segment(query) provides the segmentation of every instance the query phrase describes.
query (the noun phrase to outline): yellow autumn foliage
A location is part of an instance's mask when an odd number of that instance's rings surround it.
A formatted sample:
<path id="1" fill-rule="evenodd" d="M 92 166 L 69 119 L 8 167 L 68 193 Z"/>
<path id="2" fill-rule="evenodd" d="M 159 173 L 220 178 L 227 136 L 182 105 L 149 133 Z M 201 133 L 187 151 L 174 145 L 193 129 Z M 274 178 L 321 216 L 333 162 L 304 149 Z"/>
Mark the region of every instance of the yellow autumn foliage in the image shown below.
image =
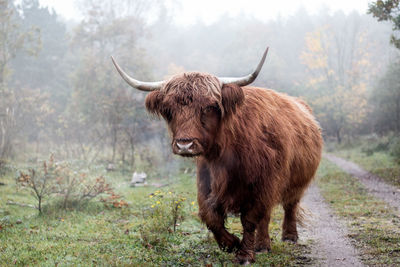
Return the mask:
<path id="1" fill-rule="evenodd" d="M 310 92 L 309 101 L 312 106 L 317 117 L 326 131 L 337 134 L 346 129 L 350 131 L 361 124 L 367 113 L 367 85 L 366 81 L 369 77 L 365 74 L 365 70 L 371 66 L 368 54 L 365 48 L 368 46 L 362 32 L 358 33 L 352 44 L 344 43 L 349 41 L 341 36 L 342 33 L 327 26 L 323 26 L 318 28 L 314 31 L 307 34 L 305 38 L 305 48 L 300 56 L 301 61 L 307 68 L 306 86 L 313 90 Z M 341 44 L 339 40 L 344 40 Z"/>

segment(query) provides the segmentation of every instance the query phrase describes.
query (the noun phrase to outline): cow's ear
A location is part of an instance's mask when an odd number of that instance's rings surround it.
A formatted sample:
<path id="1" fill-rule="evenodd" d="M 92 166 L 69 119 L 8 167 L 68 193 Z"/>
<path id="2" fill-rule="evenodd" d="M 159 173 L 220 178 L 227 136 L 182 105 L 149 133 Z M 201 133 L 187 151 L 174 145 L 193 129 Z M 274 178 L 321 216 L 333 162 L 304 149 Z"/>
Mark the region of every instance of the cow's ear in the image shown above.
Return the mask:
<path id="1" fill-rule="evenodd" d="M 243 103 L 244 99 L 244 93 L 241 87 L 235 84 L 224 84 L 222 88 L 222 103 L 224 110 L 225 116 L 228 116 L 235 113 L 237 107 L 238 107 Z"/>
<path id="2" fill-rule="evenodd" d="M 150 92 L 146 97 L 145 102 L 145 104 L 146 108 L 149 112 L 159 116 L 160 114 L 161 116 L 161 111 L 162 95 L 159 90 L 158 90 Z"/>

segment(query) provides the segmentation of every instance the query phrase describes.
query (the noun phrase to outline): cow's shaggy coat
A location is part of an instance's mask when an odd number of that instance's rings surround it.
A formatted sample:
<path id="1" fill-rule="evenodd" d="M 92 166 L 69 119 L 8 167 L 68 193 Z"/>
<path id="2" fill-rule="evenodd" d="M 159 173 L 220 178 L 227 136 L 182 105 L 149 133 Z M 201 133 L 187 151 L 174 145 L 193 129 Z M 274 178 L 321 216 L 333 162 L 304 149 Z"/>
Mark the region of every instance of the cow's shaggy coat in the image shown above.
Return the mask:
<path id="1" fill-rule="evenodd" d="M 167 122 L 171 134 L 173 152 L 185 156 L 197 156 L 197 178 L 199 215 L 202 220 L 213 233 L 220 247 L 229 251 L 236 250 L 236 260 L 241 263 L 254 262 L 254 252 L 266 251 L 271 249 L 268 228 L 272 208 L 278 204 L 282 204 L 285 212 L 284 218 L 282 239 L 296 241 L 298 237 L 296 228 L 298 204 L 305 190 L 313 178 L 320 161 L 323 142 L 319 125 L 315 120 L 310 109 L 302 100 L 271 90 L 253 87 L 240 87 L 234 84 L 222 85 L 216 77 L 207 74 L 192 72 L 173 77 L 159 90 L 151 92 L 146 98 L 146 106 L 149 111 L 163 117 Z M 243 237 L 241 241 L 225 229 L 224 223 L 228 213 L 239 214 L 243 227 Z M 193 142 L 190 153 L 179 153 L 179 145 Z"/>

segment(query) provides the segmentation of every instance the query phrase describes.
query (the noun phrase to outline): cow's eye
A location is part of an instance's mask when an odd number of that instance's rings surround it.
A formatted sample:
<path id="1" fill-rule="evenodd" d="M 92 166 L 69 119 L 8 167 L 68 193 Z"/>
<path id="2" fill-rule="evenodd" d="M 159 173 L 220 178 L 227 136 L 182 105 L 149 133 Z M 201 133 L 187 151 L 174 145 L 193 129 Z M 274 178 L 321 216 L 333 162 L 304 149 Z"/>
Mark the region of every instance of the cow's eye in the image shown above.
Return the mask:
<path id="1" fill-rule="evenodd" d="M 206 107 L 204 110 L 203 108 L 203 112 L 206 116 L 207 115 L 214 113 L 218 113 L 219 110 L 218 107 L 214 106 L 210 106 Z"/>
<path id="2" fill-rule="evenodd" d="M 218 107 L 216 106 L 208 106 L 202 110 L 201 121 L 202 126 L 206 128 L 206 129 L 210 129 L 215 128 L 219 120 L 220 116 L 220 111 Z"/>
<path id="3" fill-rule="evenodd" d="M 171 111 L 170 109 L 166 109 L 162 112 L 164 113 L 162 114 L 165 119 L 169 122 L 171 121 L 173 116 Z"/>

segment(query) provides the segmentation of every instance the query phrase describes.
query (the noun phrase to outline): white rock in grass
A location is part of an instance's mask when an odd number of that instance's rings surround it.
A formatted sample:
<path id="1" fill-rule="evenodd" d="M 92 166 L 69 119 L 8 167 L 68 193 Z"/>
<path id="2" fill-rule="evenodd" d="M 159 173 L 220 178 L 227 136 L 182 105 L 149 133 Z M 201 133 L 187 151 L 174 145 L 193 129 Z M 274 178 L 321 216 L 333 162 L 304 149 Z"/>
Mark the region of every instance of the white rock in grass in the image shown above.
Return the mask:
<path id="1" fill-rule="evenodd" d="M 147 179 L 147 174 L 143 172 L 140 173 L 134 172 L 132 176 L 132 179 L 130 185 L 132 187 L 142 186 L 147 184 L 146 177 Z"/>

